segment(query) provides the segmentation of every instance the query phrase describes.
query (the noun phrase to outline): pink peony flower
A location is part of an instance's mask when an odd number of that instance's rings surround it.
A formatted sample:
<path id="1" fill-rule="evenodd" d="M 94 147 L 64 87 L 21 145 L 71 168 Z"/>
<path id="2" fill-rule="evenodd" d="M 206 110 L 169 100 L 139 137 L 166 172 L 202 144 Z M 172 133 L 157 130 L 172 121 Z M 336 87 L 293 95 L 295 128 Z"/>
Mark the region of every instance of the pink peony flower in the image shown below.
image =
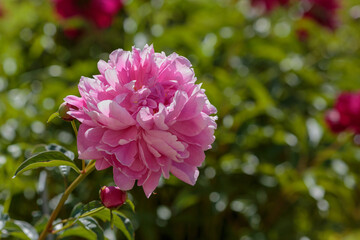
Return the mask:
<path id="1" fill-rule="evenodd" d="M 339 0 L 307 0 L 310 4 L 311 5 L 310 9 L 303 14 L 303 17 L 312 19 L 321 25 L 322 25 L 332 30 L 336 29 L 338 25 L 337 12 L 337 11 L 340 7 L 340 5 Z"/>
<path id="2" fill-rule="evenodd" d="M 332 132 L 337 133 L 347 130 L 349 130 L 357 134 L 360 134 L 360 121 L 359 123 L 360 115 L 360 93 L 343 93 L 339 95 L 336 101 L 334 109 L 329 110 L 326 114 L 325 119 L 327 124 Z"/>
<path id="3" fill-rule="evenodd" d="M 59 16 L 65 19 L 73 17 L 81 17 L 88 20 L 92 22 L 99 28 L 105 28 L 109 27 L 112 23 L 114 17 L 118 12 L 122 8 L 123 4 L 122 0 L 53 0 L 55 4 L 55 9 Z"/>
<path id="4" fill-rule="evenodd" d="M 251 4 L 254 6 L 263 6 L 267 12 L 269 12 L 273 10 L 274 8 L 279 6 L 280 5 L 287 5 L 289 1 L 290 0 L 251 0 Z"/>
<path id="5" fill-rule="evenodd" d="M 112 186 L 106 187 L 108 186 L 103 186 L 100 190 L 100 197 L 102 204 L 107 208 L 111 208 L 109 209 L 116 208 L 117 208 L 124 204 L 126 200 L 126 192 L 119 189 L 118 187 Z"/>
<path id="6" fill-rule="evenodd" d="M 170 172 L 181 180 L 194 186 L 199 173 L 198 168 L 205 159 L 204 151 L 210 149 L 215 139 L 214 134 L 216 116 L 208 116 L 216 113 L 216 109 L 208 100 L 200 84 L 195 84 L 196 78 L 190 62 L 185 58 L 174 53 L 168 56 L 163 53 L 154 53 L 153 46 L 146 45 L 143 50 L 133 48 L 131 52 L 120 49 L 113 51 L 108 62 L 100 60 L 98 66 L 100 73 L 93 78 L 81 77 L 79 85 L 79 91 L 82 97 L 68 96 L 64 100 L 68 103 L 78 108 L 67 113 L 81 122 L 78 135 L 78 150 L 80 159 L 96 159 L 96 169 L 101 170 L 112 166 L 114 181 L 121 190 L 128 190 L 132 189 L 136 180 L 138 186 L 142 186 L 148 198 L 157 186 L 161 175 L 168 179 Z"/>

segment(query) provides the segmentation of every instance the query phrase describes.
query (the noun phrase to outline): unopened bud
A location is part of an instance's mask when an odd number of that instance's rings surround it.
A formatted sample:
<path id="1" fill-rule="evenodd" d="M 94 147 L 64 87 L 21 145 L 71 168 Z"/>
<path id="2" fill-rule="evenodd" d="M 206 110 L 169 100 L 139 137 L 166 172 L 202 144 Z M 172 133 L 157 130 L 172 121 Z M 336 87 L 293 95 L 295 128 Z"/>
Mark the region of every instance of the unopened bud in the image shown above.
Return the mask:
<path id="1" fill-rule="evenodd" d="M 67 113 L 67 112 L 71 110 L 71 105 L 65 102 L 61 104 L 58 110 L 59 116 L 61 118 L 66 121 L 71 121 L 75 119 Z"/>
<path id="2" fill-rule="evenodd" d="M 108 186 L 103 186 L 100 190 L 100 198 L 102 202 L 102 203 L 106 208 L 113 209 L 117 208 L 124 204 L 126 200 L 126 192 L 119 189 L 121 188 L 113 186 L 106 187 Z"/>

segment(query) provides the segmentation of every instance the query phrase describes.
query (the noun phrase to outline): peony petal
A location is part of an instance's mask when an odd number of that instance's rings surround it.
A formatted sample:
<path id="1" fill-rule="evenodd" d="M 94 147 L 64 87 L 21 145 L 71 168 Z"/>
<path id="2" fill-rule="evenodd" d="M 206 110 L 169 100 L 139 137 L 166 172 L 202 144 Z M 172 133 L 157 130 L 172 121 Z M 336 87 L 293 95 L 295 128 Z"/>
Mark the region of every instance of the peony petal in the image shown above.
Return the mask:
<path id="1" fill-rule="evenodd" d="M 144 191 L 147 198 L 149 198 L 150 197 L 152 193 L 156 188 L 159 183 L 159 180 L 161 176 L 161 171 L 157 171 L 159 172 L 150 172 L 149 176 L 148 177 L 142 185 Z"/>
<path id="2" fill-rule="evenodd" d="M 205 159 L 205 154 L 201 147 L 194 145 L 189 145 L 187 148 L 187 149 L 190 154 L 188 158 L 184 159 L 185 163 L 189 164 L 190 165 L 198 167 L 202 165 L 202 164 Z"/>
<path id="3" fill-rule="evenodd" d="M 111 166 L 111 164 L 104 159 L 98 159 L 97 161 L 96 159 L 95 166 L 97 170 L 103 170 Z"/>
<path id="4" fill-rule="evenodd" d="M 190 184 L 190 185 L 194 185 L 195 184 L 199 174 L 197 167 L 192 166 L 186 163 L 182 163 L 172 162 L 172 166 L 170 168 L 170 172 L 175 176 L 184 182 Z"/>
<path id="5" fill-rule="evenodd" d="M 181 91 L 177 91 L 174 96 L 172 103 L 167 107 L 168 116 L 167 117 L 167 121 L 170 122 L 176 118 L 178 117 L 182 110 L 188 100 L 188 96 L 187 96 L 186 92 Z"/>
<path id="6" fill-rule="evenodd" d="M 102 138 L 102 142 L 109 145 L 110 146 L 115 147 L 119 145 L 123 145 L 135 140 L 136 140 L 138 133 L 137 128 L 135 127 L 129 127 L 129 128 L 122 130 L 115 131 L 113 130 L 106 130 Z"/>
<path id="7" fill-rule="evenodd" d="M 142 140 L 139 141 L 139 146 L 138 146 L 140 158 L 145 165 L 152 171 L 158 171 L 160 167 L 156 160 L 156 159 L 153 154 L 149 151 L 146 143 Z"/>
<path id="8" fill-rule="evenodd" d="M 209 122 L 205 118 L 209 116 L 205 115 L 207 116 L 202 116 L 200 113 L 199 115 L 189 120 L 182 121 L 178 121 L 174 123 L 171 127 L 171 129 L 172 129 L 187 136 L 194 136 L 199 134 L 204 128 L 208 126 L 207 123 Z"/>
<path id="9" fill-rule="evenodd" d="M 84 105 L 84 100 L 81 98 L 76 96 L 70 95 L 66 97 L 65 96 L 64 101 L 78 108 L 79 109 L 81 109 Z"/>
<path id="10" fill-rule="evenodd" d="M 166 110 L 165 106 L 161 103 L 159 105 L 159 111 L 154 116 L 154 122 L 157 127 L 161 130 L 168 130 L 169 128 L 165 123 L 166 114 Z"/>
<path id="11" fill-rule="evenodd" d="M 178 153 L 177 151 L 184 151 L 185 149 L 184 145 L 180 143 L 182 142 L 177 141 L 177 137 L 168 132 L 156 130 L 152 130 L 143 134 L 143 137 L 147 144 L 154 148 L 156 151 L 166 156 L 175 161 L 180 161 L 177 159 Z"/>
<path id="12" fill-rule="evenodd" d="M 112 68 L 110 64 L 109 64 L 103 60 L 100 60 L 97 65 L 99 72 L 103 75 L 104 75 L 106 70 L 109 69 L 111 69 Z"/>
<path id="13" fill-rule="evenodd" d="M 102 156 L 101 152 L 96 149 L 97 144 L 101 138 L 103 133 L 103 129 L 99 128 L 93 128 L 84 124 L 81 124 L 78 131 L 77 140 L 79 159 L 89 160 L 90 159 L 97 159 L 102 158 Z"/>
<path id="14" fill-rule="evenodd" d="M 153 122 L 153 116 L 152 116 L 148 107 L 145 107 L 141 108 L 136 117 L 136 119 L 140 126 L 144 129 L 152 129 L 154 123 Z"/>
<path id="15" fill-rule="evenodd" d="M 136 142 L 131 142 L 131 143 L 117 147 L 113 152 L 114 152 L 117 160 L 122 164 L 126 166 L 130 166 L 133 163 L 135 155 L 136 155 L 137 151 L 138 151 Z"/>
<path id="16" fill-rule="evenodd" d="M 110 86 L 114 88 L 114 89 L 118 89 L 117 88 L 119 81 L 117 75 L 117 71 L 114 69 L 107 69 L 105 72 L 105 77 Z"/>
<path id="17" fill-rule="evenodd" d="M 181 112 L 177 118 L 177 121 L 181 121 L 188 120 L 192 118 L 200 113 L 204 107 L 206 99 L 205 100 L 204 96 L 199 95 L 195 95 L 190 98 L 189 99 L 184 106 Z"/>
<path id="18" fill-rule="evenodd" d="M 130 178 L 121 172 L 122 171 L 115 167 L 113 169 L 113 176 L 115 184 L 122 190 L 125 191 L 132 189 L 133 185 L 134 187 L 135 180 Z"/>

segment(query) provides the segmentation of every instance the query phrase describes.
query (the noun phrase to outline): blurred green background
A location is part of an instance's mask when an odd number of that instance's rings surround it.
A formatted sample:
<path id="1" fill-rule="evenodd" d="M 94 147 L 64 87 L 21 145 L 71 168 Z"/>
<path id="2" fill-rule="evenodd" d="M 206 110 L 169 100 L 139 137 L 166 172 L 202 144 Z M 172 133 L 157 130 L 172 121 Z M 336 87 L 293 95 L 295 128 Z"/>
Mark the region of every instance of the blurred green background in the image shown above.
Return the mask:
<path id="1" fill-rule="evenodd" d="M 76 152 L 76 142 L 70 124 L 58 119 L 47 125 L 47 119 L 69 94 L 78 95 L 77 84 L 81 76 L 90 76 L 98 73 L 96 65 L 99 59 L 106 59 L 111 51 L 118 48 L 130 50 L 133 45 L 141 48 L 147 43 L 154 44 L 155 51 L 168 54 L 175 52 L 188 58 L 192 63 L 199 83 L 203 83 L 208 98 L 218 109 L 218 128 L 213 149 L 206 152 L 207 156 L 196 185 L 192 187 L 174 178 L 161 182 L 154 195 L 147 199 L 141 188 L 135 187 L 129 195 L 136 205 L 136 214 L 128 213 L 135 227 L 135 239 L 166 239 L 313 240 L 360 240 L 360 149 L 347 134 L 333 135 L 325 127 L 324 112 L 331 107 L 339 92 L 360 89 L 360 2 L 356 0 L 344 0 L 338 13 L 341 23 L 338 29 L 331 31 L 307 19 L 301 19 L 296 14 L 298 3 L 266 13 L 252 7 L 248 0 L 129 0 L 118 14 L 110 28 L 101 30 L 85 22 L 77 21 L 64 23 L 55 14 L 50 0 L 1 0 L 3 12 L 0 23 L 0 203 L 12 218 L 28 221 L 33 224 L 44 214 L 52 210 L 66 183 L 57 169 L 31 171 L 12 179 L 15 170 L 38 144 L 58 143 Z M 93 173 L 73 193 L 59 217 L 67 217 L 73 206 L 80 201 L 85 203 L 98 198 L 100 186 L 113 184 L 111 169 Z M 63 35 L 66 24 L 83 27 L 80 37 L 70 38 Z M 299 39 L 297 32 L 305 29 L 308 35 L 307 39 Z M 42 182 L 46 179 L 47 191 L 43 192 L 39 176 Z M 108 228 L 107 237 L 114 239 L 113 233 Z M 67 181 L 73 180 L 75 175 L 69 174 Z M 123 239 L 118 232 L 115 239 Z"/>

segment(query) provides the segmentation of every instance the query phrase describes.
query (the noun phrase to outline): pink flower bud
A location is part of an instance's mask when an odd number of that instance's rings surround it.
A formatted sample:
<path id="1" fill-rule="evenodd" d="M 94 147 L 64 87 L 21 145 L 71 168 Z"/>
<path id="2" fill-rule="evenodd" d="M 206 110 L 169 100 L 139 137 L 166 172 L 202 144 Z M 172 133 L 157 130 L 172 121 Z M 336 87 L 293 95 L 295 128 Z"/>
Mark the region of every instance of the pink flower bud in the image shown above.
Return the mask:
<path id="1" fill-rule="evenodd" d="M 110 208 L 110 209 L 119 207 L 124 204 L 124 203 L 126 200 L 126 192 L 119 189 L 121 188 L 113 186 L 106 187 L 108 186 L 103 186 L 100 191 L 100 196 L 102 203 L 106 208 Z"/>
<path id="2" fill-rule="evenodd" d="M 65 102 L 61 104 L 58 110 L 59 116 L 61 118 L 66 121 L 71 121 L 75 119 L 67 113 L 67 112 L 71 110 L 71 108 L 76 108 L 74 107 L 69 104 Z"/>

